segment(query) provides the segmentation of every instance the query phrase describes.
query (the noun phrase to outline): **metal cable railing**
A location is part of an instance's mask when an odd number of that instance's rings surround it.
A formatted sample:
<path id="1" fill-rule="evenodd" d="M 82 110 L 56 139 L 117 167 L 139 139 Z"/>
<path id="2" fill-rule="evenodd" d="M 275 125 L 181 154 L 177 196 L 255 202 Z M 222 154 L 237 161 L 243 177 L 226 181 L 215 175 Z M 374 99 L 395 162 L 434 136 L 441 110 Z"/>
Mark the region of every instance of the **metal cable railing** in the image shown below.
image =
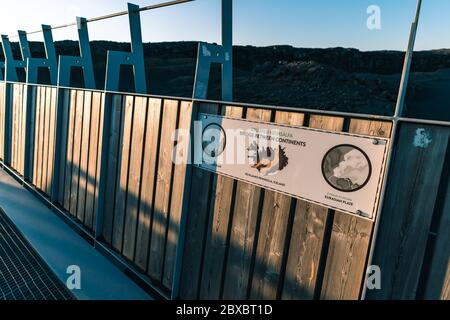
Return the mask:
<path id="1" fill-rule="evenodd" d="M 175 1 L 170 1 L 151 5 L 145 6 L 138 9 L 139 12 L 147 11 L 162 8 L 195 1 L 196 0 L 173 0 Z M 122 11 L 110 14 L 91 18 L 87 19 L 87 23 L 95 22 L 108 19 L 126 15 L 128 14 L 128 11 Z M 69 23 L 51 27 L 51 30 L 55 30 L 75 26 L 77 25 L 75 21 L 71 23 Z M 31 35 L 35 34 L 42 33 L 42 30 L 37 30 L 35 31 L 27 32 L 26 35 Z M 12 35 L 8 38 L 13 39 L 18 38 L 18 35 Z"/>

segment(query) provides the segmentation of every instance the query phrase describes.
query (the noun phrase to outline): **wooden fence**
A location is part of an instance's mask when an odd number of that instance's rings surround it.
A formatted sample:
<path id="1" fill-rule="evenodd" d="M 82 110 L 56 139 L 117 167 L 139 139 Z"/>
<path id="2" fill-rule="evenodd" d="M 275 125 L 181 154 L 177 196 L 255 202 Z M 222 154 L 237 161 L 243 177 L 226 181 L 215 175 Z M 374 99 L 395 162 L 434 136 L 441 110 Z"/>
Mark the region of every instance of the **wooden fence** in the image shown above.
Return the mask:
<path id="1" fill-rule="evenodd" d="M 90 91 L 37 86 L 27 89 L 25 85 L 13 84 L 14 92 L 11 104 L 12 120 L 11 167 L 23 176 L 27 160 L 32 168 L 30 182 L 97 239 L 114 251 L 154 285 L 169 293 L 174 288 L 179 288 L 177 297 L 184 299 L 357 299 L 361 297 L 374 226 L 372 222 L 185 165 L 173 164 L 175 129 L 190 129 L 199 112 L 286 124 L 383 137 L 391 137 L 392 122 L 280 111 L 276 109 L 260 109 L 249 106 L 236 106 Z M 430 141 L 425 148 L 411 149 L 410 144 L 418 128 L 406 124 L 401 126 L 395 161 L 378 240 L 375 261 L 382 267 L 383 289 L 368 295 L 374 298 L 405 298 L 437 296 L 435 282 L 443 283 L 440 298 L 448 298 L 449 279 L 447 268 L 449 254 L 450 200 L 448 193 L 448 128 L 432 127 L 423 128 Z M 30 126 L 33 146 L 25 146 L 25 126 Z M 32 123 L 23 122 L 25 112 L 33 112 Z M 0 109 L 0 123 L 4 122 L 7 106 Z M 23 102 L 27 92 L 32 92 L 31 102 Z M 186 160 L 188 154 L 176 154 Z"/>
<path id="2" fill-rule="evenodd" d="M 103 93 L 78 90 L 61 90 L 62 110 L 62 141 L 60 151 L 59 181 L 52 183 L 59 183 L 58 194 L 54 195 L 58 204 L 84 225 L 89 230 L 93 232 L 95 206 L 97 205 L 98 193 L 99 151 L 101 147 L 101 126 L 100 121 L 103 108 Z M 52 189 L 47 186 L 47 191 Z M 54 127 L 53 122 L 50 127 Z"/>

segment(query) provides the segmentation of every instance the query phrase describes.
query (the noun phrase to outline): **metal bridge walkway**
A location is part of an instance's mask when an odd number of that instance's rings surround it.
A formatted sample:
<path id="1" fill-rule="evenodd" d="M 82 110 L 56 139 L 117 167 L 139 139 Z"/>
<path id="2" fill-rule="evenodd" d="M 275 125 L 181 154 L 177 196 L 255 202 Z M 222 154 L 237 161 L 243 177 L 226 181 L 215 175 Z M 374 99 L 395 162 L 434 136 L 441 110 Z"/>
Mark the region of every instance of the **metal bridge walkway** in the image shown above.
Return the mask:
<path id="1" fill-rule="evenodd" d="M 49 266 L 45 273 L 43 265 L 38 277 L 34 279 L 34 287 L 45 291 L 45 286 L 39 284 L 39 277 L 51 279 L 52 283 L 46 281 L 47 286 L 58 285 L 46 291 L 48 295 L 38 295 L 38 290 L 26 290 L 24 295 L 10 287 L 3 292 L 16 292 L 16 299 L 36 299 L 41 300 L 51 298 L 48 294 L 51 290 L 59 299 L 70 299 L 70 295 L 57 294 L 57 288 L 65 288 L 65 284 L 69 276 L 66 269 L 70 266 L 78 266 L 81 271 L 81 289 L 71 291 L 76 299 L 87 300 L 151 300 L 150 296 L 123 273 L 109 260 L 94 248 L 32 194 L 0 167 L 0 207 L 5 214 L 0 232 L 6 241 L 6 230 L 13 231 L 15 227 L 23 235 L 22 248 L 28 249 L 28 253 L 32 252 Z M 6 272 L 0 282 L 5 286 L 27 287 L 24 281 L 33 279 L 32 272 L 36 275 L 39 270 L 32 270 L 38 267 L 37 259 L 34 263 L 23 264 L 22 261 L 33 260 L 31 256 L 26 257 L 22 256 L 23 260 L 10 258 L 20 256 L 20 251 L 17 246 L 12 250 L 6 247 L 17 245 L 10 238 L 8 244 L 4 240 L 0 245 L 0 258 L 9 260 L 8 267 L 12 270 L 16 270 L 16 274 L 10 274 L 9 281 L 6 280 Z M 12 299 L 15 297 L 6 294 L 4 298 Z M 14 239 L 19 240 L 17 232 Z M 10 253 L 3 251 L 2 247 Z M 2 295 L 0 289 L 0 300 Z M 11 226 L 12 222 L 16 227 Z"/>

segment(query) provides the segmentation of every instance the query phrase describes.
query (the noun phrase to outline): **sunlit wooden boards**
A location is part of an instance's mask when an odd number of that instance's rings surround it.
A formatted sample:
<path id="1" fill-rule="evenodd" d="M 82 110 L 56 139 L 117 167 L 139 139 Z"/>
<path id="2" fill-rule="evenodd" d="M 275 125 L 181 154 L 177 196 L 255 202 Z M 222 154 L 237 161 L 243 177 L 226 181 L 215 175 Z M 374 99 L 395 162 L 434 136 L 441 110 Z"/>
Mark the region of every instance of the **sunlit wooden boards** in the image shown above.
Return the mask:
<path id="1" fill-rule="evenodd" d="M 103 94 L 98 92 L 93 92 L 78 90 L 65 90 L 62 92 L 63 106 L 63 125 L 62 154 L 60 168 L 60 189 L 58 202 L 65 209 L 75 218 L 83 224 L 89 229 L 93 229 L 95 204 L 97 197 L 97 189 L 99 181 L 99 164 L 100 136 L 101 125 L 100 121 L 103 105 L 102 100 Z"/>
<path id="2" fill-rule="evenodd" d="M 34 131 L 32 134 L 33 140 L 33 171 L 32 182 L 38 189 L 50 197 L 53 181 L 53 169 L 55 148 L 54 145 L 55 140 L 56 118 L 57 88 L 48 87 L 29 88 L 35 91 Z"/>
<path id="3" fill-rule="evenodd" d="M 168 290 L 172 287 L 174 267 L 181 215 L 187 155 L 186 151 L 179 153 L 174 153 L 177 130 L 189 130 L 191 125 L 192 103 L 175 100 L 165 100 L 143 97 L 126 96 L 122 98 L 117 96 L 112 99 L 111 126 L 109 145 L 108 169 L 103 231 L 103 238 L 115 250 L 120 253 L 128 260 L 150 276 L 152 280 L 161 284 Z M 175 163 L 174 156 L 184 158 Z"/>
<path id="4" fill-rule="evenodd" d="M 227 178 L 194 169 L 191 193 L 180 295 L 184 299 L 358 299 L 361 293 L 373 224 L 359 218 L 350 218 L 345 214 L 331 211 L 325 208 Z M 308 115 L 307 126 L 334 131 L 342 131 L 347 120 L 349 124 L 347 130 L 356 133 L 387 137 L 391 135 L 391 124 L 335 117 Z M 209 112 L 219 112 L 228 116 L 300 126 L 305 124 L 305 114 L 276 111 L 263 109 L 218 106 Z M 206 195 L 199 199 L 198 194 Z"/>
<path id="5" fill-rule="evenodd" d="M 12 136 L 11 143 L 11 167 L 18 173 L 23 176 L 24 175 L 25 147 L 26 121 L 26 86 L 23 84 L 13 84 L 12 112 L 11 135 Z"/>

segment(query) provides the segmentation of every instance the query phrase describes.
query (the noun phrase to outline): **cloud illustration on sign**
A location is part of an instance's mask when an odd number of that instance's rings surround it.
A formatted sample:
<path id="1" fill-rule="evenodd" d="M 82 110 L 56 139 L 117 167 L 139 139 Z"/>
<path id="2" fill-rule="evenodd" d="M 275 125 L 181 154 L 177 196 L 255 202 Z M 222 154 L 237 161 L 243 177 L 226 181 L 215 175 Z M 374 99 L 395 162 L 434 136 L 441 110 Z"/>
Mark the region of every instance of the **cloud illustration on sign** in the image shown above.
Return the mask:
<path id="1" fill-rule="evenodd" d="M 364 152 L 355 146 L 347 145 L 341 145 L 333 148 L 329 151 L 324 158 L 322 165 L 322 171 L 327 182 L 334 188 L 340 191 L 347 192 L 351 192 L 359 190 L 367 184 L 370 178 L 372 170 L 370 160 Z"/>
<path id="2" fill-rule="evenodd" d="M 334 169 L 334 177 L 342 179 L 348 179 L 354 184 L 359 186 L 364 184 L 369 174 L 369 164 L 366 158 L 359 150 L 353 149 L 353 150 L 344 155 L 344 161 L 340 162 L 339 166 Z"/>

